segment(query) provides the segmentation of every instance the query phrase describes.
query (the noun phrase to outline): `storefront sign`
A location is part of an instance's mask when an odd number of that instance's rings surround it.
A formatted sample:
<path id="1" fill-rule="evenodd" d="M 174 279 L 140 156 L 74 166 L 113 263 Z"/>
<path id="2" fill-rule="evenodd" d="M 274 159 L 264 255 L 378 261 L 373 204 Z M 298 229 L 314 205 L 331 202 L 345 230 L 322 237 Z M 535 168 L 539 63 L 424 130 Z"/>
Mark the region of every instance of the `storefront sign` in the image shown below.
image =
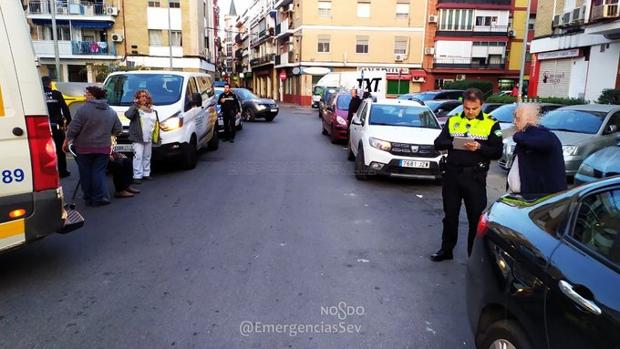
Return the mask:
<path id="1" fill-rule="evenodd" d="M 564 50 L 560 51 L 548 52 L 539 53 L 537 56 L 538 60 L 560 59 L 568 58 L 577 57 L 581 54 L 579 49 L 571 49 L 569 50 Z"/>
<path id="2" fill-rule="evenodd" d="M 542 79 L 541 79 L 543 84 L 551 84 L 556 85 L 561 84 L 566 77 L 566 74 L 563 72 L 550 72 L 546 71 L 542 73 Z"/>
<path id="3" fill-rule="evenodd" d="M 318 75 L 320 76 L 325 75 L 331 72 L 331 68 L 321 67 L 303 67 L 302 70 L 304 74 L 313 75 Z"/>
<path id="4" fill-rule="evenodd" d="M 389 67 L 361 67 L 357 69 L 360 71 L 384 71 L 388 74 L 392 74 L 397 75 L 400 73 L 401 75 L 405 75 L 410 73 L 409 68 Z"/>
<path id="5" fill-rule="evenodd" d="M 279 75 L 280 80 L 285 80 L 287 79 L 287 75 L 285 70 L 282 70 Z"/>

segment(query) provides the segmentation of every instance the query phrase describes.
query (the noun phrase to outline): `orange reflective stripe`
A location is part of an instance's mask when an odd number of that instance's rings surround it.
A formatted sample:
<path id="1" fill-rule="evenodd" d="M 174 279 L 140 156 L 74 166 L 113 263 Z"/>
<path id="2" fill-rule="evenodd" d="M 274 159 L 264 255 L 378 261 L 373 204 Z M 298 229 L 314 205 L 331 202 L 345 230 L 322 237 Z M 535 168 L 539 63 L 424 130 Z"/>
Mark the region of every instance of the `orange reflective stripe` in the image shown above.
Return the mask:
<path id="1" fill-rule="evenodd" d="M 0 224 L 0 239 L 2 239 L 25 233 L 25 219 L 18 219 L 20 220 L 12 221 Z"/>
<path id="2" fill-rule="evenodd" d="M 5 115 L 4 103 L 3 102 L 2 88 L 0 86 L 0 117 L 4 117 Z"/>

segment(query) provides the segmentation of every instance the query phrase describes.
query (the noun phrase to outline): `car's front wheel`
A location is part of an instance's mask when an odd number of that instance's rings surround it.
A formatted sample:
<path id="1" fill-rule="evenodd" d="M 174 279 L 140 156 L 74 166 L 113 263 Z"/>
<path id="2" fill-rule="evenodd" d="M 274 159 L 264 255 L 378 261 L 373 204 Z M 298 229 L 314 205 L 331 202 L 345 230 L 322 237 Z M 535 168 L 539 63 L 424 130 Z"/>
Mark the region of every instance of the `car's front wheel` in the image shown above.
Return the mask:
<path id="1" fill-rule="evenodd" d="M 249 121 L 254 121 L 256 116 L 255 117 L 255 113 L 253 110 L 245 109 L 242 114 L 244 119 L 244 120 Z"/>
<path id="2" fill-rule="evenodd" d="M 213 135 L 211 139 L 208 143 L 207 148 L 209 150 L 217 150 L 219 146 L 219 135 L 217 131 L 218 130 L 214 130 Z"/>
<path id="3" fill-rule="evenodd" d="M 197 153 L 197 141 L 195 136 L 192 136 L 190 143 L 184 143 L 182 146 L 183 151 L 182 152 L 183 163 L 183 168 L 187 170 L 194 169 L 196 167 L 198 154 Z"/>
<path id="4" fill-rule="evenodd" d="M 499 320 L 488 327 L 480 336 L 480 341 L 477 347 L 483 349 L 533 349 L 523 329 L 515 322 L 511 320 Z"/>

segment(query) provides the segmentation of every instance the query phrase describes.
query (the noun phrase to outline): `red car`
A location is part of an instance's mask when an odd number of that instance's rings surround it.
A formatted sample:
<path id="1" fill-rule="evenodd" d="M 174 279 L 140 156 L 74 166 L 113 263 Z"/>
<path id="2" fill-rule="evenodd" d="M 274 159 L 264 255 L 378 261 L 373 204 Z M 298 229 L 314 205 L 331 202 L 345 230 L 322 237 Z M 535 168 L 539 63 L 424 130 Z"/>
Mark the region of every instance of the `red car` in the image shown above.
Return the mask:
<path id="1" fill-rule="evenodd" d="M 348 140 L 348 107 L 352 97 L 349 93 L 341 92 L 331 96 L 327 103 L 327 107 L 322 118 L 322 134 L 330 136 L 332 143 L 336 143 L 339 141 L 344 141 Z"/>

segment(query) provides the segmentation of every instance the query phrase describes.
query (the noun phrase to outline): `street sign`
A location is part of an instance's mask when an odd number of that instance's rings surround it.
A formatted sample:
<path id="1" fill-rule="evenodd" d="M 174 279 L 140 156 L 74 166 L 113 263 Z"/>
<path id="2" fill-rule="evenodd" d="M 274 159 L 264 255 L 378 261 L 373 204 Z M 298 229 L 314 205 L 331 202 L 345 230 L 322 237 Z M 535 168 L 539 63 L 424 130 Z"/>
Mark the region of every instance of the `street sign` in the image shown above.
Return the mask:
<path id="1" fill-rule="evenodd" d="M 287 79 L 287 75 L 285 70 L 283 70 L 281 71 L 279 76 L 280 80 L 285 80 Z"/>

